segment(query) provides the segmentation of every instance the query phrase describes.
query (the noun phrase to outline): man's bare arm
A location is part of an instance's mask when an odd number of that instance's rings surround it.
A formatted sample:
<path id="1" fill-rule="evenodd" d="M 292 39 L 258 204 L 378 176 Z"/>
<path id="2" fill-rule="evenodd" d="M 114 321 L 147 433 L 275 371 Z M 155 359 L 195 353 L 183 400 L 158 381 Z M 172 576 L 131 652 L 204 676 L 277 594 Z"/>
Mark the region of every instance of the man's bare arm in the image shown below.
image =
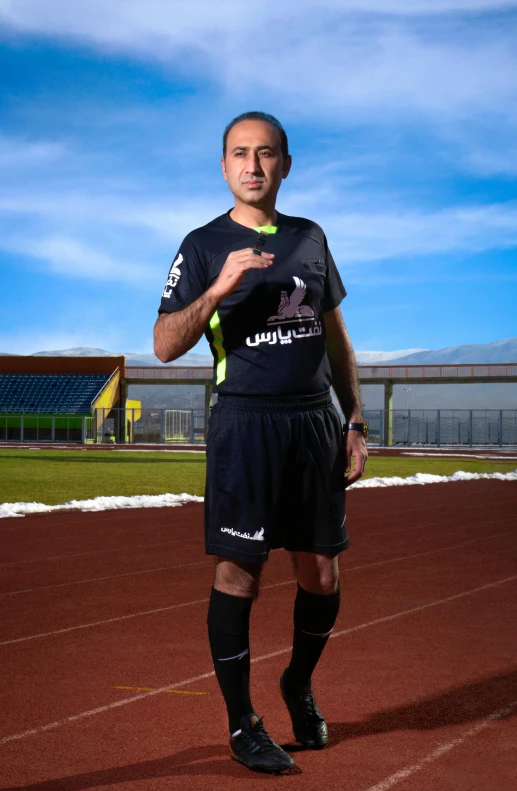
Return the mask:
<path id="1" fill-rule="evenodd" d="M 325 325 L 327 340 L 327 353 L 329 358 L 332 374 L 333 386 L 347 422 L 363 422 L 359 385 L 353 348 L 340 311 L 338 307 L 324 314 Z M 356 431 L 349 431 L 346 440 L 346 458 L 347 472 L 351 466 L 351 459 L 354 458 L 354 469 L 347 478 L 347 486 L 359 479 L 363 474 L 368 454 L 365 440 L 361 433 Z"/>
<path id="2" fill-rule="evenodd" d="M 263 253 L 259 255 L 254 254 L 251 247 L 230 253 L 215 283 L 195 301 L 185 309 L 171 313 L 162 313 L 154 325 L 154 350 L 157 357 L 163 362 L 169 362 L 186 353 L 199 341 L 213 314 L 222 300 L 236 289 L 242 280 L 247 270 L 253 268 L 268 268 L 273 262 L 274 254 Z"/>
<path id="3" fill-rule="evenodd" d="M 199 341 L 219 302 L 216 295 L 210 289 L 187 308 L 177 312 L 160 314 L 154 326 L 154 350 L 157 357 L 164 363 L 169 362 L 183 355 Z"/>
<path id="4" fill-rule="evenodd" d="M 327 350 L 332 372 L 333 386 L 342 409 L 347 421 L 356 422 L 363 422 L 359 385 L 353 348 L 339 307 L 324 314 L 327 343 Z"/>

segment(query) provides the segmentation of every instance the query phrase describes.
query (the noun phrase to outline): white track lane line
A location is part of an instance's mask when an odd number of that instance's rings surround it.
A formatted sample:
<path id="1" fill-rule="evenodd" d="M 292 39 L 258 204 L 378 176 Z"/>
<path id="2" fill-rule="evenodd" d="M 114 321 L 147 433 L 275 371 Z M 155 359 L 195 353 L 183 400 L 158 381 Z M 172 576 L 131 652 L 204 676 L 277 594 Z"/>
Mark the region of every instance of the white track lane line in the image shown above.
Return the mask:
<path id="1" fill-rule="evenodd" d="M 355 566 L 341 569 L 341 573 L 346 573 L 370 568 L 420 557 L 451 549 L 460 548 L 468 544 L 474 543 L 490 539 L 496 537 L 501 537 L 507 535 L 513 535 L 513 531 L 506 531 L 477 539 L 473 539 L 463 543 L 448 546 L 411 555 L 403 556 L 359 566 Z M 263 587 L 270 588 L 283 586 L 291 584 L 297 581 L 295 579 L 269 585 Z"/>
<path id="2" fill-rule="evenodd" d="M 400 514 L 422 513 L 422 505 L 402 509 L 394 506 L 388 510 L 384 505 L 380 504 L 374 509 L 368 510 L 364 503 L 361 509 L 362 517 L 366 520 L 380 517 L 393 519 L 398 518 Z M 435 512 L 445 511 L 450 512 L 450 507 L 449 503 L 433 503 L 425 502 L 425 508 L 426 512 L 434 513 Z M 491 514 L 494 507 L 494 503 L 485 503 L 478 506 L 468 505 L 463 507 L 478 514 L 482 513 L 485 510 L 489 510 Z M 508 502 L 514 503 L 513 497 L 505 501 L 498 495 L 497 503 L 502 502 L 504 506 Z M 366 492 L 366 489 L 351 490 L 357 492 Z"/>
<path id="3" fill-rule="evenodd" d="M 139 550 L 153 548 L 175 544 L 182 543 L 183 546 L 195 543 L 198 543 L 198 539 L 185 542 L 178 538 L 167 542 L 160 542 L 155 544 L 145 545 L 138 545 L 134 547 L 129 546 L 113 549 L 104 549 L 81 553 L 30 559 L 0 563 L 0 567 L 25 564 L 30 563 L 35 563 L 80 557 L 102 554 L 101 555 L 118 552 L 132 552 Z"/>
<path id="4" fill-rule="evenodd" d="M 492 455 L 480 455 L 461 453 L 446 453 L 438 452 L 428 453 L 417 451 L 409 452 L 411 451 L 404 451 L 400 454 L 403 456 L 424 457 L 436 457 L 457 458 L 476 459 L 489 460 L 508 461 L 517 460 L 517 456 L 507 456 L 502 454 Z"/>
<path id="5" fill-rule="evenodd" d="M 101 621 L 78 625 L 64 629 L 12 639 L 0 642 L 0 646 L 9 645 L 61 634 L 83 629 L 126 620 L 146 615 L 152 615 L 162 612 L 208 602 L 208 597 L 178 604 L 117 617 Z M 394 558 L 360 566 L 342 569 L 343 573 L 384 565 L 433 554 L 451 549 L 460 548 L 471 543 L 475 543 L 497 537 L 513 534 L 513 531 L 507 531 L 472 540 L 411 555 Z M 288 580 L 262 586 L 262 590 L 294 584 L 296 579 Z"/>
<path id="6" fill-rule="evenodd" d="M 509 705 L 494 712 L 485 719 L 479 722 L 460 736 L 448 742 L 442 743 L 434 750 L 419 761 L 396 772 L 368 789 L 367 791 L 388 791 L 400 782 L 406 779 L 420 770 L 430 763 L 432 763 L 462 744 L 488 727 L 493 723 L 506 717 L 512 714 L 517 707 L 517 701 L 513 701 Z"/>
<path id="7" fill-rule="evenodd" d="M 211 671 L 185 680 L 168 684 L 149 692 L 145 692 L 64 718 L 20 733 L 9 735 L 0 739 L 0 745 L 40 734 L 70 723 L 82 720 L 94 715 L 104 713 L 131 703 L 158 695 L 170 689 L 177 689 L 215 676 L 215 672 Z M 517 575 L 503 579 L 441 599 L 387 616 L 375 619 L 332 634 L 331 638 L 338 638 L 374 626 L 392 621 L 404 616 L 413 614 L 490 589 L 512 582 L 517 581 Z M 267 654 L 251 659 L 251 663 L 258 663 L 291 652 L 292 645 Z"/>
<path id="8" fill-rule="evenodd" d="M 115 575 L 92 578 L 57 584 L 37 587 L 30 589 L 21 589 L 0 593 L 0 598 L 6 596 L 11 596 L 19 594 L 35 592 L 77 585 L 86 584 L 98 581 L 105 581 L 144 574 L 168 570 L 180 569 L 195 566 L 210 564 L 213 561 L 205 560 L 174 565 L 172 566 L 152 568 Z"/>
<path id="9" fill-rule="evenodd" d="M 398 528 L 388 529 L 371 533 L 362 532 L 361 535 L 368 538 L 381 535 L 391 535 L 392 533 L 399 532 L 406 530 L 410 530 L 413 535 L 423 530 L 425 530 L 431 527 L 438 527 L 442 528 L 448 525 L 458 525 L 458 518 L 454 519 L 442 519 L 438 521 L 420 523 L 417 525 L 408 525 Z M 491 525 L 503 523 L 507 523 L 509 519 L 500 519 L 493 521 L 490 515 L 490 523 Z M 464 523 L 468 524 L 468 520 L 471 517 L 466 517 Z M 476 508 L 476 516 L 479 517 L 479 510 Z M 480 523 L 483 518 L 482 516 L 478 520 Z"/>
<path id="10" fill-rule="evenodd" d="M 4 641 L 0 642 L 0 646 L 10 645 L 24 642 L 36 639 L 69 633 L 75 631 L 127 620 L 143 616 L 155 614 L 198 604 L 208 602 L 209 598 L 202 598 L 178 604 L 130 614 L 109 619 L 79 625 L 63 629 L 28 636 Z"/>
<path id="11" fill-rule="evenodd" d="M 119 552 L 132 552 L 136 550 L 167 546 L 181 542 L 181 539 L 176 539 L 168 542 L 162 542 L 154 544 L 144 545 L 138 545 L 134 547 L 128 547 L 106 550 L 99 550 L 88 552 L 15 561 L 0 563 L 0 567 L 58 560 L 89 556 L 99 554 L 105 554 Z M 384 509 L 378 509 L 369 513 L 364 510 L 362 512 L 364 517 L 369 519 L 378 517 L 381 510 L 384 517 L 400 516 L 400 514 L 407 514 L 421 511 L 421 506 L 407 509 L 400 509 L 394 508 L 391 512 Z M 455 520 L 442 521 L 438 523 L 427 523 L 413 527 L 397 528 L 393 530 L 371 533 L 367 531 L 363 531 L 362 535 L 369 537 L 407 529 L 415 530 L 421 527 L 425 527 L 431 524 L 446 524 L 455 523 Z M 426 504 L 426 510 L 431 511 L 449 508 L 447 504 L 433 505 Z M 483 504 L 472 508 L 478 516 L 483 508 Z M 25 523 L 17 522 L 17 526 L 23 527 Z M 486 505 L 485 508 L 493 509 L 493 505 Z M 187 543 L 197 543 L 197 539 Z M 0 525 L 0 534 L 2 531 Z"/>
<path id="12" fill-rule="evenodd" d="M 154 453 L 206 453 L 203 448 L 194 450 L 190 449 L 176 448 L 165 448 L 158 446 L 154 449 L 141 449 L 137 447 L 131 448 L 114 447 L 103 444 L 93 449 L 95 451 L 101 452 L 105 451 L 116 452 L 143 453 L 141 452 Z M 2 444 L 0 449 L 30 450 L 35 451 L 60 450 L 85 451 L 88 449 L 82 447 L 66 445 L 61 446 L 57 445 L 50 446 L 26 446 Z"/>
<path id="13" fill-rule="evenodd" d="M 206 453 L 205 449 L 197 449 L 193 450 L 185 449 L 172 449 L 168 448 L 164 449 L 156 449 L 121 448 L 117 448 L 116 452 L 143 453 L 153 453 L 157 452 L 164 453 L 183 453 L 204 454 Z"/>
<path id="14" fill-rule="evenodd" d="M 199 565 L 204 565 L 211 564 L 212 560 L 206 560 L 189 563 L 180 564 L 173 566 L 153 568 L 110 576 L 106 576 L 51 585 L 38 587 L 30 589 L 22 589 L 0 593 L 0 597 L 11 596 L 26 593 L 30 593 L 82 584 L 86 584 L 98 581 L 104 581 L 160 571 L 182 568 Z M 442 551 L 493 538 L 511 534 L 514 531 L 506 531 L 463 542 L 460 544 L 450 545 L 437 549 L 430 550 L 416 555 L 404 556 L 384 561 L 380 561 L 362 566 L 352 567 L 348 569 L 344 567 L 343 571 L 349 571 L 367 568 L 371 565 L 374 566 L 403 560 Z M 422 527 L 428 527 L 436 525 L 442 526 L 448 522 L 423 524 Z M 504 524 L 508 520 L 501 520 Z M 498 523 L 493 521 L 492 525 Z"/>

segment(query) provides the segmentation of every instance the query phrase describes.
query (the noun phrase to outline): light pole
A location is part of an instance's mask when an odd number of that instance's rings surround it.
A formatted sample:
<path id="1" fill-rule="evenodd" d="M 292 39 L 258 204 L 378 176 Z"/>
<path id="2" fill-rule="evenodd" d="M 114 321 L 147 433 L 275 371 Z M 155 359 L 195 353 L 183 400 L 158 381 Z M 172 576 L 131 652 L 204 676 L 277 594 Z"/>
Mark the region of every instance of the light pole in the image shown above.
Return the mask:
<path id="1" fill-rule="evenodd" d="M 404 387 L 403 389 L 405 390 L 406 394 L 406 416 L 408 416 L 409 406 L 409 393 L 411 389 L 409 388 Z"/>

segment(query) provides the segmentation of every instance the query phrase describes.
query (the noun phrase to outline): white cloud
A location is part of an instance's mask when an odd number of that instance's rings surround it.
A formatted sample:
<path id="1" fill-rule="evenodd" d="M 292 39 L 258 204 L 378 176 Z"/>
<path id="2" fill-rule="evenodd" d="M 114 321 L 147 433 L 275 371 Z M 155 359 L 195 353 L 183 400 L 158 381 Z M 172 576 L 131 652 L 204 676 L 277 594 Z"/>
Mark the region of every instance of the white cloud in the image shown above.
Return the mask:
<path id="1" fill-rule="evenodd" d="M 126 285 L 138 284 L 141 289 L 158 293 L 163 284 L 167 268 L 182 238 L 191 230 L 202 225 L 229 207 L 230 198 L 222 181 L 220 189 L 199 199 L 175 187 L 174 192 L 165 194 L 155 184 L 127 180 L 122 189 L 104 172 L 89 169 L 87 186 L 80 191 L 76 186 L 77 175 L 90 168 L 90 161 L 83 161 L 80 152 L 69 148 L 61 157 L 60 171 L 66 173 L 68 159 L 73 160 L 75 168 L 56 186 L 53 180 L 53 165 L 32 182 L 24 181 L 23 189 L 0 188 L 0 249 L 39 261 L 47 271 L 70 278 Z M 439 254 L 474 253 L 517 247 L 517 202 L 482 203 L 470 205 L 450 205 L 442 209 L 424 210 L 395 192 L 385 194 L 361 184 L 360 173 L 376 169 L 376 158 L 359 158 L 346 164 L 322 163 L 294 173 L 280 194 L 279 209 L 288 214 L 299 214 L 317 219 L 326 231 L 334 256 L 349 280 L 358 266 L 364 274 L 364 267 L 387 259 L 414 260 L 417 270 L 420 257 Z M 416 272 L 419 281 L 426 277 L 436 278 L 436 272 Z M 36 144 L 45 150 L 51 147 L 43 140 Z M 494 273 L 486 272 L 486 279 L 494 278 Z M 316 185 L 316 189 L 307 189 L 307 184 Z"/>
<path id="2" fill-rule="evenodd" d="M 5 29 L 55 38 L 71 37 L 103 50 L 120 52 L 159 63 L 166 73 L 195 85 L 200 79 L 218 83 L 223 101 L 248 107 L 260 98 L 260 104 L 282 114 L 288 125 L 308 122 L 343 130 L 365 123 L 378 129 L 388 123 L 393 129 L 408 123 L 426 124 L 426 132 L 453 147 L 454 168 L 482 176 L 516 174 L 517 163 L 514 141 L 517 128 L 517 51 L 513 34 L 514 24 L 491 12 L 517 10 L 517 0 L 367 0 L 300 2 L 294 17 L 290 0 L 195 2 L 156 0 L 89 0 L 88 4 L 77 0 L 0 0 L 0 19 Z M 24 150 L 33 159 L 59 155 L 59 143 L 18 141 L 0 153 L 0 164 L 11 156 L 23 166 Z M 102 109 L 93 111 L 93 123 L 105 122 L 110 113 L 131 117 L 135 107 Z M 156 124 L 164 123 L 163 109 L 155 119 Z M 157 208 L 150 222 L 161 222 Z M 157 112 L 149 101 L 146 113 Z M 132 120 L 143 128 L 145 121 Z"/>
<path id="3" fill-rule="evenodd" d="M 15 167 L 18 168 L 27 166 L 33 168 L 39 164 L 44 166 L 50 162 L 54 162 L 60 158 L 66 151 L 66 147 L 61 141 L 37 140 L 32 141 L 28 139 L 4 135 L 0 135 L 0 168 L 4 170 Z"/>
<path id="4" fill-rule="evenodd" d="M 85 197 L 80 205 L 90 224 L 82 229 L 81 238 L 56 233 L 44 235 L 39 232 L 15 238 L 4 237 L 0 239 L 0 247 L 9 251 L 31 256 L 45 262 L 51 271 L 69 277 L 128 283 L 145 283 L 154 288 L 165 276 L 166 263 L 185 234 L 217 214 L 216 207 L 192 202 L 186 207 L 182 202 L 159 205 L 144 203 L 127 205 L 124 200 L 113 200 L 108 211 L 96 201 L 95 196 Z M 339 213 L 321 207 L 316 194 L 314 203 L 306 202 L 304 215 L 318 218 L 325 230 L 335 258 L 341 266 L 350 267 L 378 262 L 387 259 L 417 259 L 431 254 L 472 253 L 517 247 L 517 202 L 467 206 L 456 205 L 440 210 L 423 212 L 401 207 L 396 210 L 386 207 L 359 211 L 345 206 Z M 94 246 L 80 239 L 92 236 L 96 221 L 112 226 L 109 252 L 103 251 L 99 240 Z M 61 218 L 58 204 L 42 201 L 45 209 L 42 215 L 58 224 Z M 124 228 L 131 227 L 136 239 L 136 250 L 130 255 Z M 289 200 L 279 203 L 280 210 L 290 214 L 291 210 Z M 135 260 L 147 250 L 150 263 Z M 161 247 L 163 252 L 161 257 L 152 251 Z M 24 210 L 37 208 L 29 205 Z"/>
<path id="5" fill-rule="evenodd" d="M 350 265 L 379 261 L 391 258 L 416 258 L 429 255 L 462 252 L 477 253 L 492 250 L 517 247 L 517 201 L 504 204 L 451 207 L 440 211 L 428 212 L 407 211 L 375 213 L 344 213 L 326 217 L 325 228 L 335 257 L 341 264 Z M 492 277 L 488 271 L 485 275 L 486 281 Z M 435 280 L 433 273 L 426 273 Z"/>
<path id="6" fill-rule="evenodd" d="M 517 6 L 517 0 L 380 0 L 347 0 L 347 9 L 356 11 L 375 12 L 386 14 L 421 15 L 432 15 L 446 13 L 470 13 L 509 9 Z M 341 0 L 327 0 L 324 5 L 343 7 Z"/>
<path id="7" fill-rule="evenodd" d="M 517 173 L 517 117 L 509 118 L 496 113 L 484 117 L 466 120 L 462 123 L 451 123 L 440 130 L 444 151 L 449 150 L 448 167 L 463 174 L 472 174 L 479 177 L 515 177 Z"/>
<path id="8" fill-rule="evenodd" d="M 311 115 L 318 106 L 334 113 L 386 113 L 408 111 L 436 116 L 463 114 L 467 110 L 497 105 L 511 113 L 510 103 L 517 90 L 517 57 L 511 30 L 496 25 L 472 23 L 471 13 L 517 8 L 517 2 L 498 2 L 487 0 L 411 0 L 348 2 L 329 0 L 325 3 L 301 2 L 297 6 L 295 19 L 288 0 L 243 3 L 239 0 L 193 3 L 157 1 L 91 0 L 87 3 L 62 0 L 50 2 L 2 0 L 0 9 L 5 25 L 21 31 L 55 37 L 72 36 L 99 46 L 140 55 L 172 65 L 176 71 L 218 79 L 232 96 L 260 95 L 263 101 L 275 97 L 292 113 Z M 458 18 L 441 17 L 446 12 L 466 12 Z"/>
<path id="9" fill-rule="evenodd" d="M 0 246 L 6 251 L 32 257 L 46 263 L 50 272 L 76 278 L 91 279 L 99 281 L 116 281 L 122 284 L 141 284 L 152 277 L 157 278 L 164 271 L 154 265 L 136 262 L 108 254 L 80 240 L 65 236 L 52 235 L 37 237 L 13 237 L 0 240 Z"/>
<path id="10" fill-rule="evenodd" d="M 29 194 L 23 195 L 15 193 L 0 195 L 0 215 L 40 218 L 53 221 L 57 224 L 84 228 L 96 223 L 98 233 L 104 225 L 119 229 L 124 227 L 136 230 L 146 230 L 165 241 L 179 243 L 188 232 L 206 223 L 227 209 L 229 201 L 217 196 L 211 201 L 189 197 L 175 203 L 166 198 L 161 200 L 143 197 L 139 199 L 115 193 L 105 194 L 101 185 L 98 193 L 93 189 L 86 194 L 75 191 L 70 183 L 71 191 L 62 190 L 59 194 L 36 187 Z"/>
<path id="11" fill-rule="evenodd" d="M 146 47 L 152 42 L 191 43 L 214 31 L 230 35 L 235 31 L 255 30 L 262 24 L 276 23 L 279 16 L 292 18 L 292 3 L 287 0 L 250 0 L 245 5 L 239 0 L 219 0 L 218 4 L 205 0 L 190 2 L 178 0 L 173 4 L 165 0 L 112 0 L 108 5 L 102 0 L 91 0 L 86 4 L 78 0 L 0 0 L 0 21 L 16 29 L 50 35 L 68 35 L 89 38 L 102 43 L 111 43 L 117 46 Z M 359 14 L 379 14 L 383 16 L 432 16 L 449 13 L 467 14 L 509 10 L 517 7 L 517 0 L 347 0 L 346 5 L 340 0 L 301 0 L 297 5 L 297 16 L 314 17 L 315 11 L 335 12 L 344 17 Z"/>

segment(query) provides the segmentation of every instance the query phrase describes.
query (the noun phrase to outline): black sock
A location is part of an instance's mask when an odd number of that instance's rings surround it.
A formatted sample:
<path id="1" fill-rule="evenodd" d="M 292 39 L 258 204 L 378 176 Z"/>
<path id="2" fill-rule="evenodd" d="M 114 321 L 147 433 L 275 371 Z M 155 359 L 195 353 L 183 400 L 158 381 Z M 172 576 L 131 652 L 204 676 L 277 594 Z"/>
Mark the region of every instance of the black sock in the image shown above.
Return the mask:
<path id="1" fill-rule="evenodd" d="M 291 692 L 300 691 L 309 685 L 312 674 L 318 662 L 335 623 L 339 611 L 340 599 L 340 591 L 339 586 L 333 594 L 327 595 L 313 594 L 298 586 L 294 610 L 294 632 L 292 658 L 285 677 L 286 685 Z"/>
<path id="2" fill-rule="evenodd" d="M 253 599 L 230 595 L 212 588 L 208 612 L 208 629 L 211 652 L 216 676 L 226 704 L 228 712 L 230 733 L 234 733 L 241 728 L 241 718 L 245 715 L 254 713 L 250 698 L 249 618 Z"/>

